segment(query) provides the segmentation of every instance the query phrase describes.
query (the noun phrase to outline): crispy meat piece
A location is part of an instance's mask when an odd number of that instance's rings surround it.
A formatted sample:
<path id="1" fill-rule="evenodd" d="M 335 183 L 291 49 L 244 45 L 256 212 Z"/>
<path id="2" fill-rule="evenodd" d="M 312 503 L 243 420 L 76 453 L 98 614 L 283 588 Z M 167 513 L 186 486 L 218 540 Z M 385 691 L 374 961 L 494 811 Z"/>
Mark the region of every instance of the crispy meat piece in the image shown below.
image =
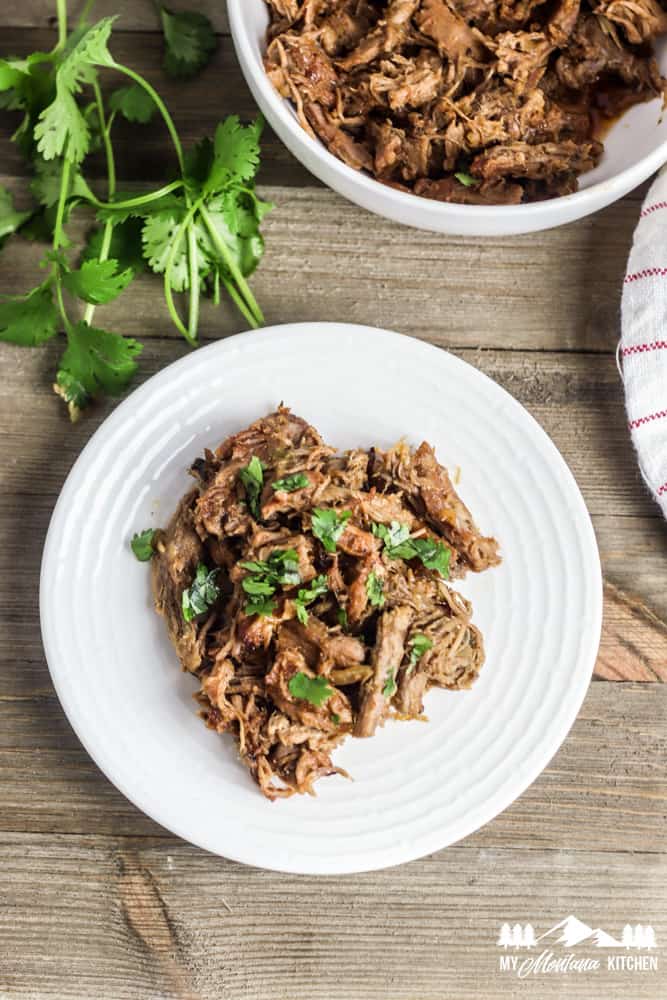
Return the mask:
<path id="1" fill-rule="evenodd" d="M 476 157 L 471 166 L 471 172 L 489 181 L 507 177 L 522 177 L 537 180 L 548 180 L 558 175 L 579 173 L 583 170 L 588 170 L 597 164 L 602 152 L 602 144 L 595 142 L 579 144 L 571 140 L 566 140 L 560 143 L 549 142 L 532 145 L 519 142 L 506 146 L 496 146 Z"/>
<path id="2" fill-rule="evenodd" d="M 421 714 L 423 694 L 431 685 L 458 689 L 473 683 L 484 661 L 482 638 L 471 623 L 471 607 L 439 573 L 408 552 L 397 556 L 390 543 L 392 537 L 427 539 L 449 548 L 449 577 L 453 580 L 470 568 L 479 570 L 498 561 L 496 542 L 482 537 L 428 444 L 413 452 L 404 442 L 387 451 L 355 449 L 340 454 L 326 444 L 309 424 L 283 407 L 228 438 L 214 451 L 208 450 L 191 467 L 197 485 L 183 499 L 166 530 L 158 533 L 152 571 L 156 610 L 165 618 L 168 633 L 184 668 L 197 676 L 200 686 L 196 696 L 207 728 L 235 739 L 241 758 L 264 795 L 272 801 L 296 793 L 312 793 L 319 777 L 344 772 L 332 761 L 332 752 L 348 735 L 370 736 L 394 709 L 406 718 Z M 183 619 L 182 594 L 193 582 L 200 564 L 217 569 L 218 592 L 190 623 Z M 405 640 L 419 631 L 429 637 L 433 646 L 414 664 Z M 244 472 L 254 458 L 256 500 L 251 503 Z M 317 537 L 312 531 L 314 508 L 333 512 L 320 518 Z M 307 477 L 274 491 L 274 482 L 299 474 Z M 299 16 L 315 16 L 306 3 Z"/>

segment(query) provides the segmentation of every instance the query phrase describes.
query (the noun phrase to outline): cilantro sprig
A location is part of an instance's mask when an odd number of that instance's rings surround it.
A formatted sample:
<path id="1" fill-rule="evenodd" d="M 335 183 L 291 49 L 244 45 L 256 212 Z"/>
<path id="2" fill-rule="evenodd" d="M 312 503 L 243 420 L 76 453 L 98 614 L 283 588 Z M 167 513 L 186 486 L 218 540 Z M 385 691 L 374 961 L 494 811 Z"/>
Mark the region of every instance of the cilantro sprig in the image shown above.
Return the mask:
<path id="1" fill-rule="evenodd" d="M 311 524 L 312 533 L 319 539 L 327 552 L 334 553 L 338 541 L 344 532 L 346 524 L 352 515 L 352 511 L 337 511 L 330 508 L 326 509 L 314 508 L 312 513 Z"/>
<path id="2" fill-rule="evenodd" d="M 377 575 L 375 571 L 371 571 L 366 582 L 366 591 L 369 602 L 372 606 L 380 608 L 384 606 L 385 602 L 384 587 L 383 580 Z"/>
<path id="3" fill-rule="evenodd" d="M 199 615 L 204 613 L 213 605 L 220 595 L 220 590 L 215 581 L 218 569 L 209 570 L 205 564 L 199 563 L 197 567 L 195 577 L 190 587 L 185 589 L 182 593 L 182 610 L 184 621 L 190 622 Z"/>
<path id="4" fill-rule="evenodd" d="M 309 485 L 311 480 L 303 473 L 295 473 L 275 481 L 270 485 L 275 492 L 281 492 L 292 493 Z"/>
<path id="5" fill-rule="evenodd" d="M 264 482 L 264 465 L 258 457 L 253 455 L 247 466 L 241 469 L 238 474 L 240 480 L 245 490 L 248 508 L 255 519 L 259 519 L 260 515 L 260 509 L 259 504 Z"/>
<path id="6" fill-rule="evenodd" d="M 274 550 L 266 560 L 246 561 L 240 563 L 241 568 L 246 569 L 247 575 L 241 580 L 241 586 L 248 597 L 243 609 L 247 615 L 271 616 L 275 610 L 274 596 L 279 586 L 286 587 L 297 586 L 301 581 L 297 552 L 291 548 L 284 550 Z"/>
<path id="7" fill-rule="evenodd" d="M 308 587 L 299 589 L 295 602 L 297 617 L 300 622 L 306 626 L 309 616 L 306 608 L 318 598 L 328 592 L 328 581 L 326 575 L 319 575 L 312 581 Z"/>
<path id="8" fill-rule="evenodd" d="M 406 673 L 410 674 L 418 662 L 424 654 L 433 648 L 433 642 L 429 637 L 422 633 L 415 633 L 408 642 L 408 647 L 410 651 L 408 664 Z"/>
<path id="9" fill-rule="evenodd" d="M 334 692 L 325 678 L 321 676 L 311 677 L 302 672 L 298 672 L 291 677 L 288 683 L 288 688 L 291 694 L 296 698 L 304 700 L 316 707 L 321 707 Z"/>
<path id="10" fill-rule="evenodd" d="M 36 202 L 27 210 L 17 209 L 9 192 L 0 187 L 0 249 L 18 233 L 49 242 L 50 248 L 44 257 L 45 279 L 27 293 L 0 299 L 0 339 L 24 346 L 36 346 L 64 332 L 68 344 L 53 386 L 66 402 L 73 420 L 96 395 L 122 393 L 135 373 L 141 345 L 92 322 L 96 307 L 111 302 L 129 287 L 138 270 L 149 270 L 161 276 L 167 309 L 173 323 L 191 345 L 197 346 L 201 296 L 210 295 L 216 305 L 226 292 L 251 327 L 263 324 L 263 316 L 247 282 L 264 252 L 259 223 L 271 206 L 258 198 L 253 184 L 259 164 L 262 119 L 245 126 L 234 115 L 219 124 L 212 139 L 203 139 L 192 150 L 185 150 L 170 112 L 155 88 L 132 68 L 116 60 L 108 48 L 115 19 L 108 16 L 91 25 L 86 22 L 95 0 L 88 0 L 77 24 L 69 26 L 67 0 L 56 0 L 58 39 L 51 51 L 0 60 L 0 107 L 24 114 L 13 138 L 35 174 L 30 188 Z M 113 137 L 114 124 L 120 117 L 138 126 L 159 115 L 172 141 L 175 158 L 174 178 L 161 187 L 131 196 L 119 196 Z M 160 6 L 158 10 L 165 38 L 165 70 L 179 77 L 191 77 L 208 63 L 216 45 L 215 31 L 203 14 L 175 12 Z M 66 228 L 74 212 L 93 211 L 99 224 L 90 234 L 79 262 Z M 94 191 L 84 175 L 89 155 L 100 150 L 106 164 L 106 201 Z M 104 99 L 99 82 L 100 69 L 124 76 L 126 82 Z M 182 315 L 175 296 L 182 293 L 187 301 Z M 79 313 L 65 293 L 82 305 Z"/>
<path id="11" fill-rule="evenodd" d="M 449 576 L 449 567 L 451 552 L 442 542 L 429 538 L 411 538 L 408 525 L 393 520 L 390 526 L 377 523 L 372 525 L 372 533 L 384 542 L 384 549 L 389 558 L 407 560 L 418 558 L 425 567 L 436 571 L 446 580 Z"/>
<path id="12" fill-rule="evenodd" d="M 130 543 L 132 551 L 136 558 L 142 562 L 146 562 L 150 560 L 154 552 L 153 543 L 155 533 L 155 529 L 147 529 L 139 533 L 135 533 L 132 538 Z"/>

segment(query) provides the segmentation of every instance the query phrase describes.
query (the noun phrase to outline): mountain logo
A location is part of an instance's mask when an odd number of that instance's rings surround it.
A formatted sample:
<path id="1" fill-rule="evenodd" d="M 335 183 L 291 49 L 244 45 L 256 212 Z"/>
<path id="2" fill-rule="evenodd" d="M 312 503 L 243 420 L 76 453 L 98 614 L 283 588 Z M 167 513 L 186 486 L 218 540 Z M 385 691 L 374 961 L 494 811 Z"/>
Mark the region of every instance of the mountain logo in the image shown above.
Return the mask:
<path id="1" fill-rule="evenodd" d="M 650 925 L 626 924 L 618 938 L 601 928 L 593 928 L 571 914 L 537 936 L 532 924 L 516 924 L 502 923 L 496 945 L 505 949 L 531 949 L 540 945 L 552 947 L 558 945 L 570 950 L 584 943 L 589 946 L 608 949 L 653 949 L 657 947 L 656 937 L 653 929 Z"/>

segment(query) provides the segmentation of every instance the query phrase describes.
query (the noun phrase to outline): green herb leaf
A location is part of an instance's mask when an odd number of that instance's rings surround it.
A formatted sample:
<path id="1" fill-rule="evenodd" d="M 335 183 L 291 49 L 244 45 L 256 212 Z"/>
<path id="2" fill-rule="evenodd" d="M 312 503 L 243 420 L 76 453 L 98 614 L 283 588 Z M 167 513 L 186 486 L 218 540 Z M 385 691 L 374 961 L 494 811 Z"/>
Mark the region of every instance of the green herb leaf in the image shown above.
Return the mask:
<path id="1" fill-rule="evenodd" d="M 144 256 L 151 270 L 162 275 L 165 272 L 175 237 L 183 217 L 171 210 L 165 210 L 151 215 L 145 220 L 142 231 L 142 240 Z M 170 276 L 170 285 L 176 291 L 183 291 L 189 287 L 187 241 L 183 238 L 174 256 L 174 261 Z"/>
<path id="2" fill-rule="evenodd" d="M 339 725 L 340 721 L 340 716 L 336 713 L 332 712 L 330 717 L 332 722 L 336 725 Z"/>
<path id="3" fill-rule="evenodd" d="M 327 509 L 315 508 L 312 513 L 311 526 L 312 533 L 321 541 L 326 551 L 332 553 L 336 551 L 336 544 L 344 532 L 346 524 L 352 515 L 352 511 L 337 511 L 331 508 Z"/>
<path id="4" fill-rule="evenodd" d="M 391 669 L 389 672 L 382 690 L 382 695 L 386 698 L 391 698 L 397 692 L 397 686 L 395 680 L 395 670 Z"/>
<path id="5" fill-rule="evenodd" d="M 209 173 L 203 185 L 204 192 L 208 194 L 219 193 L 225 190 L 233 183 L 243 183 L 252 179 L 257 172 L 260 156 L 259 139 L 264 121 L 258 118 L 252 125 L 243 126 L 237 115 L 231 115 L 217 126 L 213 146 L 213 158 Z"/>
<path id="6" fill-rule="evenodd" d="M 118 88 L 110 95 L 109 104 L 111 110 L 121 114 L 130 122 L 144 124 L 148 123 L 158 109 L 151 95 L 139 84 L 134 83 L 129 86 Z"/>
<path id="7" fill-rule="evenodd" d="M 313 602 L 319 597 L 327 593 L 329 588 L 326 575 L 319 575 L 312 581 L 308 587 L 299 590 L 295 602 L 297 616 L 300 622 L 305 625 L 308 621 L 308 614 L 306 607 Z"/>
<path id="8" fill-rule="evenodd" d="M 275 611 L 275 601 L 270 598 L 257 597 L 247 601 L 244 607 L 245 614 L 249 616 L 256 615 L 267 617 L 273 615 Z"/>
<path id="9" fill-rule="evenodd" d="M 288 688 L 291 694 L 296 698 L 307 701 L 316 707 L 321 707 L 334 692 L 324 677 L 318 676 L 312 678 L 302 672 L 298 672 L 292 676 L 288 684 Z"/>
<path id="10" fill-rule="evenodd" d="M 217 568 L 209 571 L 205 564 L 199 562 L 196 572 L 195 577 L 190 587 L 182 592 L 182 609 L 184 620 L 189 622 L 199 615 L 204 613 L 213 605 L 220 595 L 220 590 L 214 580 L 219 571 Z"/>
<path id="11" fill-rule="evenodd" d="M 156 533 L 154 529 L 147 529 L 142 532 L 134 534 L 131 540 L 131 549 L 137 559 L 142 562 L 149 561 L 154 553 L 153 544 L 153 540 Z"/>
<path id="12" fill-rule="evenodd" d="M 56 380 L 60 393 L 71 406 L 72 417 L 76 418 L 77 412 L 96 396 L 105 392 L 113 396 L 119 395 L 129 383 L 137 368 L 135 357 L 141 353 L 142 345 L 136 341 L 108 331 L 89 326 L 85 321 L 79 321 L 68 330 L 68 345 L 62 357 Z"/>
<path id="13" fill-rule="evenodd" d="M 409 662 L 407 672 L 410 673 L 422 656 L 433 647 L 433 641 L 423 633 L 415 633 L 411 638 L 408 643 L 410 649 Z"/>
<path id="14" fill-rule="evenodd" d="M 171 12 L 165 7 L 160 7 L 160 14 L 165 44 L 164 69 L 170 76 L 188 78 L 195 75 L 206 66 L 217 46 L 216 34 L 212 24 L 206 16 L 198 12 Z"/>
<path id="15" fill-rule="evenodd" d="M 347 612 L 345 608 L 339 607 L 337 613 L 337 619 L 338 623 L 344 630 L 347 629 L 349 624 Z"/>
<path id="16" fill-rule="evenodd" d="M 21 212 L 15 210 L 11 193 L 5 188 L 0 185 L 0 246 L 1 248 L 6 238 L 20 229 L 21 225 L 33 214 L 29 211 Z"/>
<path id="17" fill-rule="evenodd" d="M 253 456 L 247 466 L 239 471 L 239 478 L 244 487 L 246 494 L 248 508 L 255 519 L 259 520 L 260 514 L 259 503 L 263 487 L 264 477 L 264 467 L 261 461 L 257 456 Z"/>
<path id="18" fill-rule="evenodd" d="M 135 218 L 130 218 L 114 225 L 109 248 L 109 256 L 117 261 L 119 271 L 130 269 L 136 274 L 146 270 L 146 266 L 143 256 L 141 235 L 142 229 L 142 221 Z M 101 251 L 104 232 L 102 228 L 98 227 L 89 231 L 82 255 L 82 261 L 98 259 Z"/>
<path id="19" fill-rule="evenodd" d="M 271 484 L 273 491 L 280 492 L 292 493 L 309 485 L 310 481 L 306 475 L 302 473 L 296 473 L 275 481 Z"/>
<path id="20" fill-rule="evenodd" d="M 436 541 L 431 538 L 410 538 L 408 526 L 393 520 L 390 528 L 381 524 L 373 524 L 372 529 L 373 534 L 382 539 L 385 545 L 385 550 L 389 558 L 409 560 L 419 558 L 425 567 L 439 572 L 442 577 L 447 579 L 449 575 L 449 565 L 451 552 L 441 541 Z"/>
<path id="21" fill-rule="evenodd" d="M 37 346 L 54 336 L 58 331 L 59 316 L 54 303 L 52 290 L 50 284 L 46 283 L 35 288 L 26 296 L 0 300 L 0 340 L 30 347 Z"/>
<path id="22" fill-rule="evenodd" d="M 480 185 L 480 179 L 474 177 L 468 173 L 462 171 L 454 173 L 454 176 L 458 181 L 466 187 L 472 187 Z"/>
<path id="23" fill-rule="evenodd" d="M 133 279 L 134 273 L 130 268 L 120 272 L 118 261 L 113 259 L 101 260 L 90 259 L 83 262 L 80 269 L 64 271 L 62 277 L 63 284 L 69 292 L 89 303 L 97 305 L 109 303 L 119 295 Z"/>
<path id="24" fill-rule="evenodd" d="M 384 587 L 382 579 L 377 575 L 375 571 L 371 571 L 366 582 L 366 591 L 368 598 L 370 604 L 375 607 L 381 607 L 385 604 Z"/>

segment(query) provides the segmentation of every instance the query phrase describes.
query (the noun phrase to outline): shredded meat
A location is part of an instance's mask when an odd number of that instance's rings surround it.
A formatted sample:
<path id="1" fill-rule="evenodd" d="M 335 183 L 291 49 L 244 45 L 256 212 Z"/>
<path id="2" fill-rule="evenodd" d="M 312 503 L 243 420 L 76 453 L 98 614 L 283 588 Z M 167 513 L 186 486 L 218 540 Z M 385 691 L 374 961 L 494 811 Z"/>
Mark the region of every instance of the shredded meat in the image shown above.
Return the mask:
<path id="1" fill-rule="evenodd" d="M 348 166 L 369 173 L 384 184 L 429 198 L 462 204 L 513 204 L 553 197 L 576 190 L 581 175 L 596 166 L 604 150 L 595 133 L 631 105 L 666 95 L 667 82 L 661 77 L 652 50 L 653 41 L 667 32 L 667 12 L 661 0 L 267 0 L 272 15 L 264 68 L 280 94 L 293 103 L 302 126 Z"/>
<path id="2" fill-rule="evenodd" d="M 368 737 L 390 717 L 413 718 L 421 716 L 424 696 L 431 685 L 461 690 L 474 682 L 485 659 L 481 635 L 471 622 L 472 606 L 452 589 L 448 580 L 498 564 L 497 542 L 482 535 L 430 445 L 423 443 L 414 451 L 403 442 L 388 451 L 356 449 L 340 454 L 326 444 L 314 428 L 282 407 L 199 457 L 190 469 L 198 485 L 182 499 L 167 529 L 157 533 L 152 569 L 155 604 L 184 669 L 199 678 L 197 697 L 207 727 L 234 736 L 240 756 L 264 794 L 271 799 L 312 791 L 319 777 L 342 772 L 332 761 L 331 752 L 348 736 Z M 203 599 L 196 590 L 202 577 L 214 581 Z"/>

